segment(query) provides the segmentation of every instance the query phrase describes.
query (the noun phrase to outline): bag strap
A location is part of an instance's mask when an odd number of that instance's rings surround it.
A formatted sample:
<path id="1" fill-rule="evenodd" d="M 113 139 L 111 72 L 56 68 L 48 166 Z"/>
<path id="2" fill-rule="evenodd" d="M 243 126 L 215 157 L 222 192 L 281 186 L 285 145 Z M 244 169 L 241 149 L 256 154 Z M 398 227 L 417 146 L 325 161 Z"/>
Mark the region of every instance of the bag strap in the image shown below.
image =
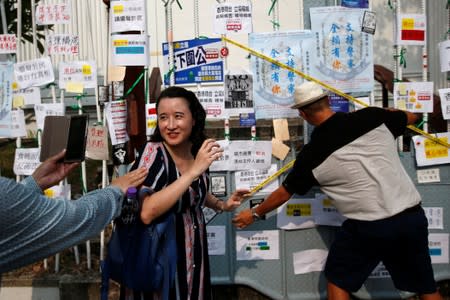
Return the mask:
<path id="1" fill-rule="evenodd" d="M 109 287 L 110 269 L 109 267 L 108 258 L 105 258 L 100 264 L 101 274 L 100 297 L 101 300 L 108 300 Z"/>

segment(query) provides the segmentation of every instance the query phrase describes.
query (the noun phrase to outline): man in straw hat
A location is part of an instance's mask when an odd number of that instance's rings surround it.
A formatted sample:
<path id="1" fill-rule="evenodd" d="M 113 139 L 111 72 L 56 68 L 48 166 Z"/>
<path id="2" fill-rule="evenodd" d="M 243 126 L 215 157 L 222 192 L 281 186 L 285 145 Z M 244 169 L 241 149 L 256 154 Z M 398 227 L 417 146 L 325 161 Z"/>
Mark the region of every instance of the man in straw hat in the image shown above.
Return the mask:
<path id="1" fill-rule="evenodd" d="M 349 293 L 357 291 L 381 260 L 389 271 L 395 285 L 398 289 L 419 294 L 422 299 L 441 299 L 435 283 L 428 246 L 427 220 L 420 204 L 422 199 L 399 159 L 395 139 L 404 133 L 407 125 L 415 123 L 419 118 L 415 114 L 399 110 L 371 107 L 350 113 L 335 113 L 330 107 L 327 93 L 315 82 L 306 82 L 296 88 L 294 96 L 295 104 L 291 107 L 298 110 L 301 117 L 315 127 L 310 140 L 298 154 L 293 168 L 284 180 L 281 186 L 265 199 L 259 206 L 241 212 L 232 220 L 237 228 L 244 228 L 289 200 L 294 193 L 304 195 L 314 186 L 319 186 L 332 200 L 335 206 L 347 219 L 343 224 L 330 248 L 325 268 L 325 275 L 328 281 L 327 287 L 329 299 L 349 299 Z"/>

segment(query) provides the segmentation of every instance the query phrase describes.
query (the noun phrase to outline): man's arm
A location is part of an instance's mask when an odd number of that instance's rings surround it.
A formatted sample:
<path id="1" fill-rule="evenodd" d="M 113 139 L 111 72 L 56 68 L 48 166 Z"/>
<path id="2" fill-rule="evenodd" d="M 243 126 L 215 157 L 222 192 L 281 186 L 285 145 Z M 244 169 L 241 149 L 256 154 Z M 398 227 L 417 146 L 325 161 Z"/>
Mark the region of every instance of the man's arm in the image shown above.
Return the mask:
<path id="1" fill-rule="evenodd" d="M 392 111 L 401 111 L 405 113 L 407 118 L 407 125 L 413 125 L 419 120 L 422 118 L 422 114 L 413 113 L 405 110 L 401 110 L 394 108 L 386 108 L 387 110 Z"/>
<path id="2" fill-rule="evenodd" d="M 262 203 L 257 206 L 254 210 L 259 216 L 262 216 L 277 208 L 283 204 L 291 198 L 292 194 L 289 193 L 283 185 L 282 185 L 269 195 Z M 247 209 L 242 211 L 234 217 L 232 221 L 234 225 L 238 228 L 244 228 L 253 223 L 254 221 L 251 209 Z"/>
<path id="3" fill-rule="evenodd" d="M 0 176 L 0 202 L 2 206 L 0 213 L 0 274 L 29 264 L 59 252 L 82 242 L 103 230 L 107 224 L 121 213 L 123 194 L 129 186 L 139 186 L 145 178 L 148 172 L 145 168 L 140 168 L 123 176 L 114 179 L 111 186 L 91 192 L 74 201 L 59 198 L 51 199 L 43 195 L 39 186 L 32 176 L 27 177 L 22 184 Z"/>

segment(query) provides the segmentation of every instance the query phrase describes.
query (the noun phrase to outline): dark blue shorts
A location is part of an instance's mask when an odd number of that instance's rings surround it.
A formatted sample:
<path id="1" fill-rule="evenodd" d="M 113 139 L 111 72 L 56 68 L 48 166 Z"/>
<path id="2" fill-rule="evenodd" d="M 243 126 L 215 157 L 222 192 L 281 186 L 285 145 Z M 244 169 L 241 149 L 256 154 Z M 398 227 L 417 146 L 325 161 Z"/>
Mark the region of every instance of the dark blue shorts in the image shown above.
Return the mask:
<path id="1" fill-rule="evenodd" d="M 396 288 L 400 290 L 421 294 L 435 293 L 436 285 L 432 268 L 428 245 L 428 223 L 422 208 L 418 205 L 389 218 L 375 221 L 362 221 L 349 219 L 344 222 L 330 249 L 325 268 L 325 275 L 328 281 L 349 292 L 355 292 L 360 289 L 362 285 L 381 260 L 389 272 Z"/>

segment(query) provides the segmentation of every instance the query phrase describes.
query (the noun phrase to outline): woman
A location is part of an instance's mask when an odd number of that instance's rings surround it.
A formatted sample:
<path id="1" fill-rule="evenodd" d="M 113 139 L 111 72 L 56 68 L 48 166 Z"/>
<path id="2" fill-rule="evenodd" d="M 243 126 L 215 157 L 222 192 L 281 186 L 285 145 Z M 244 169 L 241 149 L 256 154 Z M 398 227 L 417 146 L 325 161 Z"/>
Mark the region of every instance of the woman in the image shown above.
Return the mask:
<path id="1" fill-rule="evenodd" d="M 221 157 L 223 151 L 215 140 L 206 138 L 204 132 L 206 113 L 194 93 L 183 88 L 174 86 L 163 90 L 156 103 L 157 117 L 157 127 L 149 142 L 144 149 L 134 167 L 143 166 L 149 168 L 149 173 L 143 184 L 152 191 L 142 200 L 141 219 L 143 223 L 148 224 L 171 209 L 175 210 L 177 246 L 178 250 L 176 288 L 172 288 L 170 299 L 177 297 L 181 299 L 211 299 L 211 287 L 205 223 L 201 207 L 206 206 L 220 212 L 233 210 L 240 205 L 241 200 L 248 190 L 236 190 L 227 201 L 221 201 L 209 192 L 209 183 L 208 168 L 213 161 Z"/>

